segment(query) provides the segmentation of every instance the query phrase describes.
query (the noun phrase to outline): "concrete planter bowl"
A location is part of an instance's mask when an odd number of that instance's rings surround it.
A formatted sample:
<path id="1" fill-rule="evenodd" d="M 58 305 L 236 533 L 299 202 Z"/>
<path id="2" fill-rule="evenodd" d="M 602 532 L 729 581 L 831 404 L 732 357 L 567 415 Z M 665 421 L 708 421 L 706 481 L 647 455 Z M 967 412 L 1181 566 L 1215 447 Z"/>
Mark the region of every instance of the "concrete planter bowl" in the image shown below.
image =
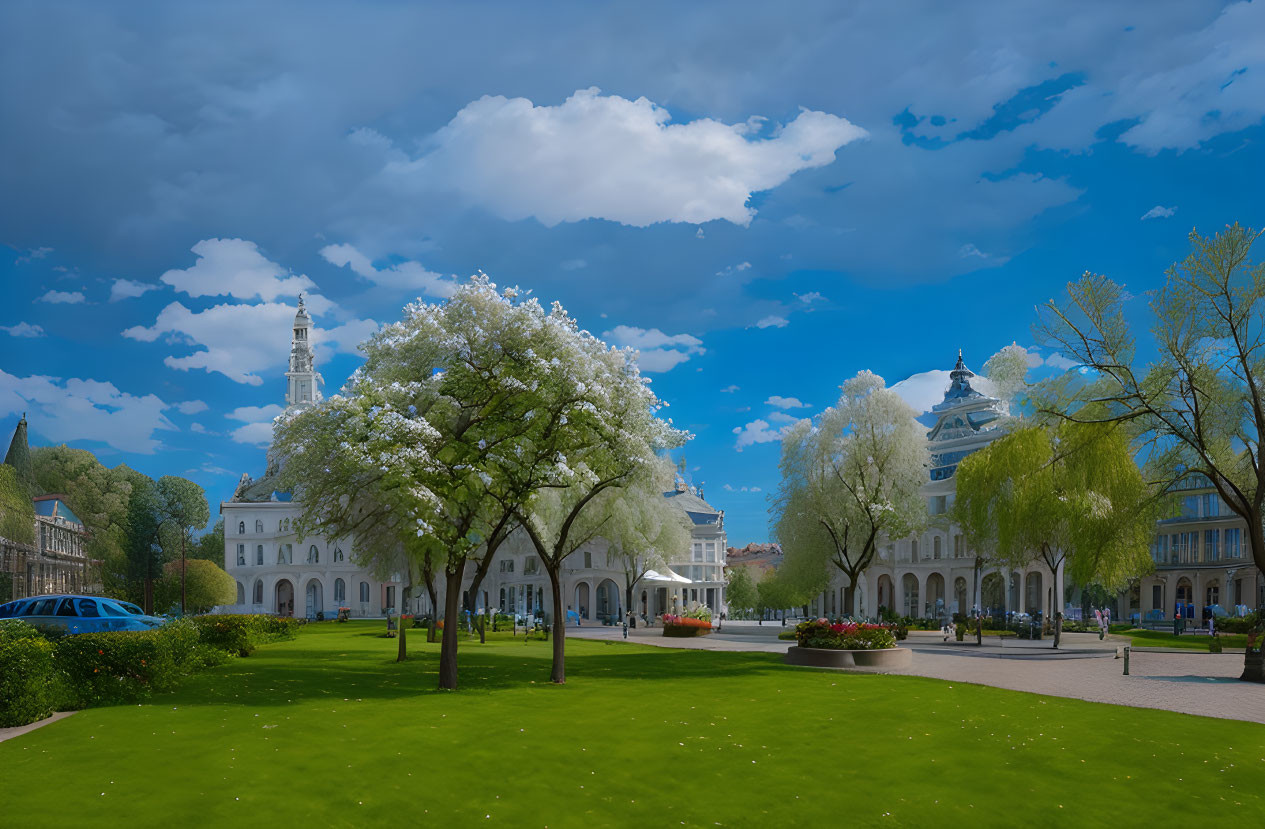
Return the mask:
<path id="1" fill-rule="evenodd" d="M 668 637 L 673 637 L 684 638 L 708 635 L 713 632 L 714 628 L 688 625 L 680 625 L 665 623 L 663 626 L 663 636 Z"/>
<path id="2" fill-rule="evenodd" d="M 860 668 L 900 669 L 912 666 L 912 650 L 901 647 L 859 650 L 824 649 L 793 646 L 786 653 L 785 660 L 787 664 L 799 666 L 831 668 Z"/>

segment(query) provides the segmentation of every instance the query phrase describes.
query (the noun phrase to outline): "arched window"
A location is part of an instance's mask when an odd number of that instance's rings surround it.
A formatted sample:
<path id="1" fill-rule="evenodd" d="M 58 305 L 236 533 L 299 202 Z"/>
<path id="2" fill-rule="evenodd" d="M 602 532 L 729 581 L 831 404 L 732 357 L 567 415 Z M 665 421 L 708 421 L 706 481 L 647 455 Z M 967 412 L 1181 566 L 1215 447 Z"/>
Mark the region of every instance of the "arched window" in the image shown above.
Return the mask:
<path id="1" fill-rule="evenodd" d="M 319 551 L 316 545 L 311 545 L 309 549 L 307 559 L 308 563 L 319 563 Z"/>
<path id="2" fill-rule="evenodd" d="M 255 532 L 260 534 L 264 532 L 264 527 L 263 522 L 260 518 L 255 521 Z"/>
<path id="3" fill-rule="evenodd" d="M 278 548 L 278 553 L 277 564 L 292 564 L 292 544 L 281 544 Z"/>
<path id="4" fill-rule="evenodd" d="M 239 528 L 238 530 L 239 534 L 245 534 L 246 530 L 245 529 L 245 521 L 241 521 L 239 524 Z"/>
<path id="5" fill-rule="evenodd" d="M 344 561 L 344 552 L 340 546 L 335 546 L 333 557 L 334 562 L 340 562 Z"/>
<path id="6" fill-rule="evenodd" d="M 256 565 L 263 565 L 264 561 L 264 549 L 263 545 L 257 545 L 256 555 L 255 562 Z"/>
<path id="7" fill-rule="evenodd" d="M 345 583 L 343 579 L 340 578 L 335 580 L 334 591 L 334 598 L 336 603 L 341 604 L 346 601 L 345 594 Z"/>
<path id="8" fill-rule="evenodd" d="M 360 582 L 360 602 L 364 603 L 368 603 L 369 599 L 369 584 L 366 582 Z"/>
<path id="9" fill-rule="evenodd" d="M 245 566 L 245 544 L 237 544 L 237 562 L 238 566 Z"/>
<path id="10" fill-rule="evenodd" d="M 933 537 L 933 559 L 940 559 L 942 554 L 941 543 L 941 539 L 938 535 Z"/>
<path id="11" fill-rule="evenodd" d="M 236 603 L 242 606 L 245 602 L 245 594 L 244 587 L 240 582 L 236 582 Z"/>
<path id="12" fill-rule="evenodd" d="M 262 580 L 257 579 L 254 584 L 253 595 L 253 603 L 258 605 L 263 603 L 263 584 Z"/>

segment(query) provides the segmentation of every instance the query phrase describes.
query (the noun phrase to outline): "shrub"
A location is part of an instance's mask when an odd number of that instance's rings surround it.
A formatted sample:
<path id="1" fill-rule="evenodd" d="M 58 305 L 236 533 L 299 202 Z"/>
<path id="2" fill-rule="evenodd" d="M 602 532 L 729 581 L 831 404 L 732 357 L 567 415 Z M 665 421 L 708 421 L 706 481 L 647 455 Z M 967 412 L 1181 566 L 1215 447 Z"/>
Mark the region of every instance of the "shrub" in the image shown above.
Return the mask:
<path id="1" fill-rule="evenodd" d="M 51 714 L 55 708 L 58 682 L 54 658 L 54 647 L 36 628 L 20 620 L 0 620 L 0 727 L 20 726 L 43 719 Z"/>
<path id="2" fill-rule="evenodd" d="M 801 647 L 830 649 L 862 650 L 892 648 L 896 646 L 896 638 L 891 625 L 858 623 L 831 623 L 825 619 L 803 621 L 795 627 L 796 640 Z"/>
<path id="3" fill-rule="evenodd" d="M 1248 633 L 1256 626 L 1258 619 L 1258 615 L 1254 612 L 1242 617 L 1220 617 L 1215 620 L 1215 628 L 1219 631 L 1227 633 Z"/>
<path id="4" fill-rule="evenodd" d="M 681 614 L 682 618 L 694 619 L 704 621 L 710 623 L 712 619 L 712 614 L 710 609 L 705 606 L 699 606 L 699 607 Z"/>
<path id="5" fill-rule="evenodd" d="M 785 640 L 793 641 L 798 638 L 794 629 L 787 630 L 779 631 L 777 639 L 787 641 Z"/>
<path id="6" fill-rule="evenodd" d="M 172 690 L 187 676 L 223 659 L 223 654 L 213 646 L 202 643 L 198 627 L 186 619 L 150 630 L 91 633 L 60 637 L 54 643 L 57 666 L 65 674 L 69 705 L 78 708 L 96 705 L 132 701 L 146 696 L 152 691 Z"/>
<path id="7" fill-rule="evenodd" d="M 259 644 L 293 638 L 300 622 L 290 617 L 276 617 L 263 614 L 225 614 L 192 617 L 190 621 L 195 625 L 204 643 L 219 650 L 244 657 L 249 656 Z"/>

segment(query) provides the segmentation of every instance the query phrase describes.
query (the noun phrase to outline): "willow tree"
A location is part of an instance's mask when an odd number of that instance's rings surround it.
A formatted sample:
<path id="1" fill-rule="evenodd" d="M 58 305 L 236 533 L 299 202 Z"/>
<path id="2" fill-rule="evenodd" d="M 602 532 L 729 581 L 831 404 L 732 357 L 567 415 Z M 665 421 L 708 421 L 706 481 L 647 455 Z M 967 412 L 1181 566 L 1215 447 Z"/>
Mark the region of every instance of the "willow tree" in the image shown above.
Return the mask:
<path id="1" fill-rule="evenodd" d="M 634 606 L 634 588 L 648 571 L 665 567 L 668 561 L 689 551 L 691 540 L 689 519 L 662 494 L 674 484 L 670 463 L 665 460 L 649 466 L 629 485 L 605 493 L 594 507 L 602 538 L 606 541 L 608 566 L 624 571 L 624 611 L 632 611 Z"/>
<path id="2" fill-rule="evenodd" d="M 1132 296 L 1109 278 L 1088 273 L 1067 286 L 1066 302 L 1049 301 L 1038 311 L 1037 336 L 1087 368 L 1087 376 L 1053 383 L 1045 390 L 1043 409 L 1061 418 L 1082 422 L 1116 422 L 1125 424 L 1144 458 L 1148 477 L 1163 487 L 1188 481 L 1207 482 L 1232 512 L 1244 520 L 1248 547 L 1256 568 L 1265 569 L 1265 463 L 1261 442 L 1265 432 L 1265 266 L 1252 261 L 1252 248 L 1261 233 L 1235 224 L 1210 238 L 1191 231 L 1189 256 L 1168 268 L 1163 286 L 1149 294 L 1150 340 L 1141 350 L 1126 312 Z M 1138 353 L 1155 349 L 1153 358 L 1144 364 Z"/>
<path id="3" fill-rule="evenodd" d="M 811 422 L 806 420 L 793 425 L 782 441 L 781 482 L 774 504 L 774 533 L 786 553 L 783 568 L 813 570 L 817 563 L 830 563 L 845 575 L 844 614 L 855 614 L 855 590 L 861 574 L 873 563 L 880 539 L 904 537 L 920 530 L 926 521 L 926 506 L 919 489 L 927 480 L 928 452 L 925 430 L 916 419 L 916 413 L 876 375 L 864 370 L 843 384 L 838 402 Z"/>
<path id="4" fill-rule="evenodd" d="M 962 460 L 956 474 L 957 496 L 952 512 L 969 543 L 1003 565 L 1021 568 L 1040 560 L 1052 575 L 1055 612 L 1062 608 L 1064 573 L 1078 583 L 1120 587 L 1153 566 L 1149 550 L 1159 504 L 1135 463 L 1125 431 L 1114 424 L 1063 424 L 1047 426 L 1031 425 L 1018 428 Z M 1061 613 L 1055 613 L 1055 648 L 1061 636 Z"/>

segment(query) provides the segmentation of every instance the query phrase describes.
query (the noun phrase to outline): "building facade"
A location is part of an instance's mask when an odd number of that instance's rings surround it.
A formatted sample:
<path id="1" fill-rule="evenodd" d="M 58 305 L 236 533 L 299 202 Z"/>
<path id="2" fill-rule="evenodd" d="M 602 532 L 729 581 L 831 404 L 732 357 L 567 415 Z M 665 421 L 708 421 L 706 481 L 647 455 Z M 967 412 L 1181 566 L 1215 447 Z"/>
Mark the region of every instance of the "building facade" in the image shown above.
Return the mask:
<path id="1" fill-rule="evenodd" d="M 244 473 L 231 500 L 219 504 L 225 527 L 224 569 L 237 581 L 237 602 L 223 611 L 316 617 L 346 606 L 353 617 L 380 617 L 399 609 L 404 581 L 397 574 L 384 581 L 355 564 L 356 539 L 298 538 L 293 529 L 301 507 L 279 488 L 276 462 L 270 459 L 268 471 L 257 480 Z M 666 572 L 650 571 L 631 584 L 632 608 L 628 607 L 629 580 L 641 574 L 626 572 L 621 557 L 611 557 L 606 542 L 599 538 L 568 557 L 561 572 L 564 602 L 582 621 L 597 622 L 622 618 L 628 611 L 648 618 L 705 604 L 717 614 L 724 609 L 724 575 L 726 540 L 723 512 L 708 505 L 701 493 L 681 484 L 663 496 L 683 512 L 691 527 L 691 546 L 668 559 Z M 470 575 L 463 586 L 464 607 L 528 616 L 553 612 L 548 577 L 526 535 L 517 531 L 502 544 L 476 596 L 469 595 Z M 300 298 L 292 332 L 285 401 L 290 408 L 311 406 L 321 399 L 321 384 L 311 344 L 311 321 Z M 425 588 L 415 586 L 407 609 L 419 615 L 437 615 Z M 442 613 L 444 585 L 436 585 Z"/>
<path id="2" fill-rule="evenodd" d="M 882 608 L 909 617 L 936 618 L 980 608 L 991 611 L 1049 614 L 1061 606 L 1062 585 L 1042 562 L 1022 568 L 1005 568 L 992 565 L 981 566 L 978 558 L 967 546 L 959 527 L 946 519 L 956 497 L 955 472 L 960 461 L 1004 434 L 1001 425 L 1007 411 L 1004 403 L 975 389 L 970 380 L 975 377 L 959 354 L 942 401 L 931 408 L 932 425 L 928 433 L 931 461 L 928 480 L 922 489 L 930 518 L 927 530 L 913 537 L 881 540 L 875 562 L 861 575 L 857 587 L 856 616 L 876 617 Z M 813 600 L 810 609 L 813 614 L 833 616 L 842 615 L 847 577 L 835 568 L 828 589 Z"/>
<path id="3" fill-rule="evenodd" d="M 85 525 L 72 511 L 64 495 L 50 494 L 32 498 L 34 512 L 33 545 L 0 537 L 0 601 L 39 595 L 62 593 L 99 593 L 102 587 L 95 576 L 99 562 L 90 561 L 86 548 L 88 534 Z M 31 482 L 27 421 L 24 414 L 16 428 L 4 462 L 18 471 L 18 481 Z"/>
<path id="4" fill-rule="evenodd" d="M 1143 619 L 1174 619 L 1180 613 L 1183 618 L 1202 619 L 1204 607 L 1213 607 L 1231 615 L 1237 615 L 1265 605 L 1265 578 L 1251 558 L 1244 520 L 1228 509 L 1206 478 L 1193 478 L 1183 482 L 1177 492 L 1179 514 L 1159 523 L 1151 551 L 1156 570 L 1120 595 L 1117 613 L 1127 617 L 1136 615 Z"/>

